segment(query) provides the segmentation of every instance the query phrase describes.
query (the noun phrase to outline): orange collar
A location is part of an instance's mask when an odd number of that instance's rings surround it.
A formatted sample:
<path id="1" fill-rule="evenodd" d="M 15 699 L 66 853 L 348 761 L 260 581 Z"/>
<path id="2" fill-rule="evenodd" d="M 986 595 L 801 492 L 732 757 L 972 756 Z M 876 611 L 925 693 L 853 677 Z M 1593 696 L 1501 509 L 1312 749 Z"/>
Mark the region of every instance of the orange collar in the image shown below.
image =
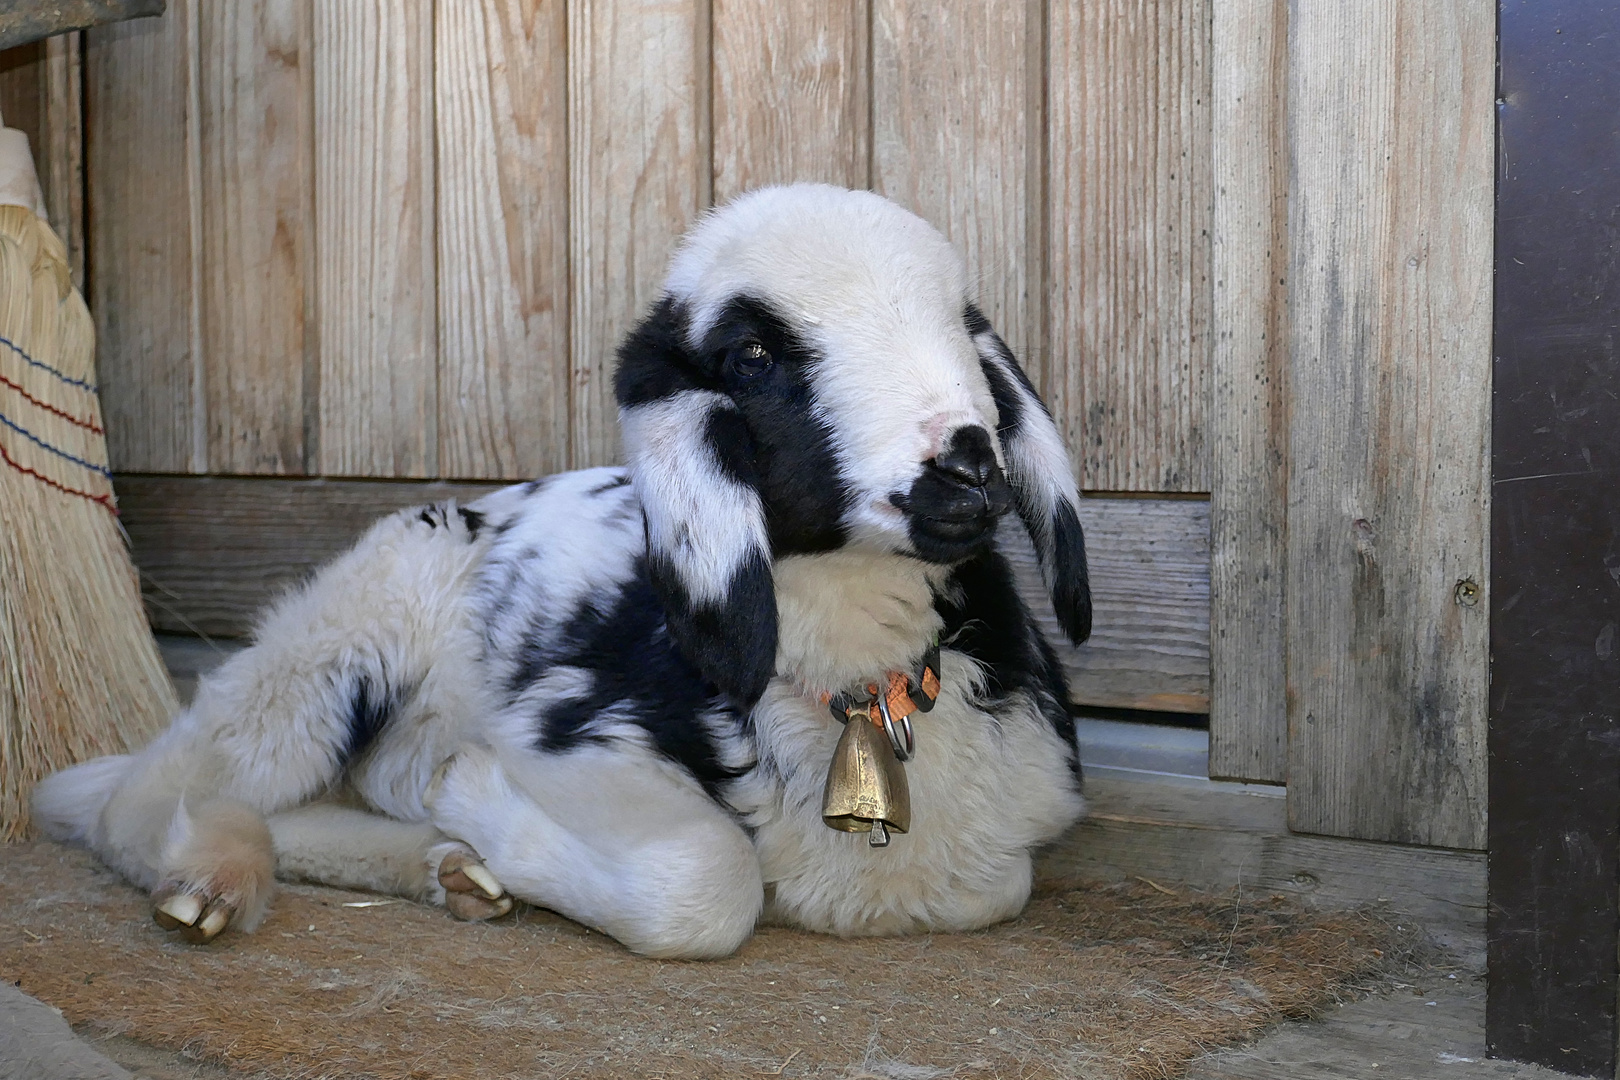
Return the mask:
<path id="1" fill-rule="evenodd" d="M 837 694 L 823 692 L 820 696 L 821 703 L 828 705 L 834 717 L 842 723 L 859 716 L 880 727 L 884 726 L 884 712 L 894 722 L 902 721 L 914 713 L 926 713 L 932 710 L 941 690 L 939 646 L 936 641 L 924 655 L 911 674 L 891 670 L 886 677 L 886 686 L 880 698 L 880 687 L 876 682 L 864 685 L 865 697 L 856 692 L 843 691 Z"/>

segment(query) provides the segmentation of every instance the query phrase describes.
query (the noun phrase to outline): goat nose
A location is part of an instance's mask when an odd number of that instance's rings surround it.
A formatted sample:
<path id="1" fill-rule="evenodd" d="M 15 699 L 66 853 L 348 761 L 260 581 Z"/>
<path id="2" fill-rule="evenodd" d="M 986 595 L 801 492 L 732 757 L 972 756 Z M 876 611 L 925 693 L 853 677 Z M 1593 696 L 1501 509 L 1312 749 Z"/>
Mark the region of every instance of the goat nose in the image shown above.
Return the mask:
<path id="1" fill-rule="evenodd" d="M 962 485 L 973 488 L 983 488 L 999 477 L 1000 472 L 988 432 L 979 425 L 969 425 L 957 429 L 951 436 L 944 451 L 934 459 L 933 465 Z"/>

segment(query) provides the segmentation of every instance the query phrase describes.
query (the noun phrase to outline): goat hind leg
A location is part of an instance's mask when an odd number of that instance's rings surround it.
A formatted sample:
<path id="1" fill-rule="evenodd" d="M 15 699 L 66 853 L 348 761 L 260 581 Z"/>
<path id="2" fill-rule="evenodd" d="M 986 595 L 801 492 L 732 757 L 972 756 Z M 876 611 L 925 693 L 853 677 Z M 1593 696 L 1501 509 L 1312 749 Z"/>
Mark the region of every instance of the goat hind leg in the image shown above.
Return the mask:
<path id="1" fill-rule="evenodd" d="M 499 917 L 513 910 L 513 900 L 468 845 L 451 839 L 429 822 L 407 822 L 336 802 L 318 801 L 270 816 L 268 822 L 277 855 L 279 877 L 353 889 L 372 891 L 445 906 L 454 916 L 471 922 Z"/>

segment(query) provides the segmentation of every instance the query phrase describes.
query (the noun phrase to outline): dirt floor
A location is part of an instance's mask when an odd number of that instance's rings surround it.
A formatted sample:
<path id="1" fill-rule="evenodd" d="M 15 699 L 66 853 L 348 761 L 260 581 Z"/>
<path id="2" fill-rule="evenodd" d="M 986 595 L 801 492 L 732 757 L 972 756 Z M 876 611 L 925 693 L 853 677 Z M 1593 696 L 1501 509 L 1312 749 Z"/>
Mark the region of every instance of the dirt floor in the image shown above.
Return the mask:
<path id="1" fill-rule="evenodd" d="M 0 903 L 13 916 L 0 931 L 0 974 L 100 1038 L 116 1037 L 243 1073 L 290 1078 L 731 1076 L 1044 1077 L 1150 1078 L 1179 1075 L 1200 1053 L 1251 1039 L 1276 1020 L 1312 1014 L 1385 983 L 1414 941 L 1370 915 L 1309 913 L 1279 898 L 1200 894 L 1153 885 L 1048 887 L 1014 922 L 974 934 L 852 941 L 766 928 L 734 958 L 709 964 L 638 959 L 602 936 L 540 910 L 486 926 L 456 923 L 440 911 L 356 893 L 300 886 L 286 888 L 263 929 L 200 949 L 182 944 L 150 923 L 143 898 L 81 852 L 44 843 L 3 848 Z"/>

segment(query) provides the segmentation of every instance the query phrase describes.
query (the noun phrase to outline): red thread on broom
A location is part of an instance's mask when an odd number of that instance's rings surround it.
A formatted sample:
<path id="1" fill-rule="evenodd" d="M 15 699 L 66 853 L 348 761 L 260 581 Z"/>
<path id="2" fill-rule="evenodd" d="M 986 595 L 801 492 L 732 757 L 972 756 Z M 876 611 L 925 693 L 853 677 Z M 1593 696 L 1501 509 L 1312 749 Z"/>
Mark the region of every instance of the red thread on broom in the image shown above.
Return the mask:
<path id="1" fill-rule="evenodd" d="M 0 443 L 0 458 L 8 465 L 22 474 L 35 478 L 48 486 L 67 494 L 81 497 L 104 506 L 115 517 L 119 516 L 119 512 L 112 502 L 111 496 L 106 494 L 99 495 L 70 488 L 52 479 L 22 465 L 12 458 L 6 451 L 3 443 Z"/>
<path id="2" fill-rule="evenodd" d="M 10 388 L 22 396 L 26 401 L 78 426 L 98 435 L 105 435 L 104 429 L 90 421 L 80 419 L 32 396 L 23 387 L 0 374 L 0 384 Z"/>

